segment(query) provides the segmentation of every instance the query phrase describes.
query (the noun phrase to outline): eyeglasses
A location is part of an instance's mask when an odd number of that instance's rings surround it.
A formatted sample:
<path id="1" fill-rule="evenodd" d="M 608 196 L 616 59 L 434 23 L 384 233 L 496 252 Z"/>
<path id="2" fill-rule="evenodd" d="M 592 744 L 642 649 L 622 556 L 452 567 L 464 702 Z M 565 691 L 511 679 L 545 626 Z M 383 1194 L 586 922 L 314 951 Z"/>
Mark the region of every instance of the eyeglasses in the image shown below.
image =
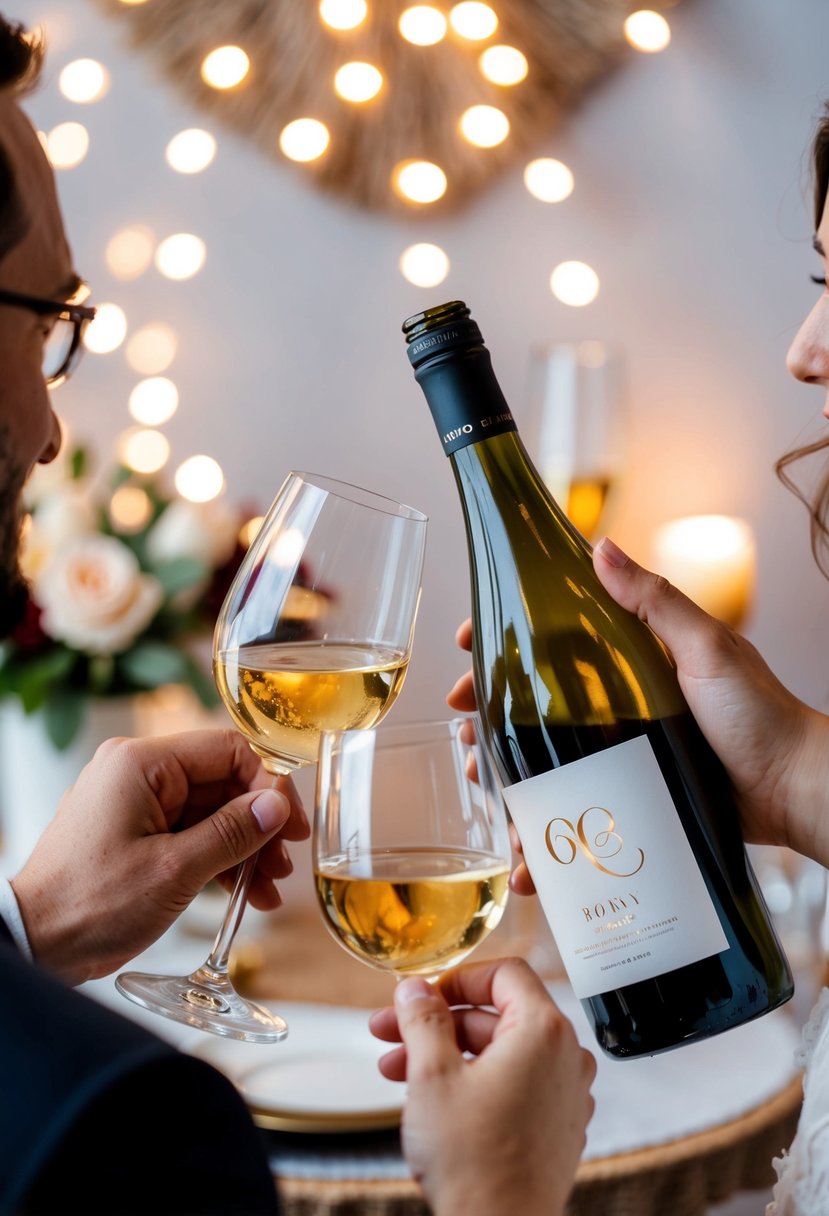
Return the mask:
<path id="1" fill-rule="evenodd" d="M 66 380 L 76 365 L 83 350 L 82 341 L 83 333 L 96 314 L 95 307 L 39 298 L 0 289 L 0 303 L 28 309 L 40 315 L 55 317 L 55 323 L 44 344 L 43 361 L 43 374 L 48 386 L 54 387 Z"/>

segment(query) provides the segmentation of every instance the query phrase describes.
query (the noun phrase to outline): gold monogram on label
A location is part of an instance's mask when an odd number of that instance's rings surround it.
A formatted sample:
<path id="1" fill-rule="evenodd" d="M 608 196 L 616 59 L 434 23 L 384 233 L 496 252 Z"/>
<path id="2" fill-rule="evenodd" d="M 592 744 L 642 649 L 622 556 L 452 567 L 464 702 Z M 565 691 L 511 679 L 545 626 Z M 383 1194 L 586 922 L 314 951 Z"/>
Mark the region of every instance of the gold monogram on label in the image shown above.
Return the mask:
<path id="1" fill-rule="evenodd" d="M 575 824 L 568 819 L 561 817 L 554 818 L 547 825 L 544 836 L 546 849 L 556 862 L 563 865 L 570 865 L 580 853 L 598 870 L 604 874 L 615 877 L 629 877 L 639 872 L 644 865 L 645 853 L 640 847 L 636 849 L 637 864 L 631 870 L 614 870 L 606 864 L 621 854 L 625 846 L 624 838 L 615 830 L 615 820 L 609 809 L 598 806 L 590 806 L 581 814 Z"/>

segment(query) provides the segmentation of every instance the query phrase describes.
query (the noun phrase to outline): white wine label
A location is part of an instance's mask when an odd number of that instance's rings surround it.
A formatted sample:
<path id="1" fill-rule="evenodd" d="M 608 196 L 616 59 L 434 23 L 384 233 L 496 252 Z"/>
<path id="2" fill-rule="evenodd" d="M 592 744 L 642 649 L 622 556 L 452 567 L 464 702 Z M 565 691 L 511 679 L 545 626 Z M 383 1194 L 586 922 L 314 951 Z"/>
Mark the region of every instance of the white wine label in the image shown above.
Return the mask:
<path id="1" fill-rule="evenodd" d="M 728 943 L 649 740 L 643 735 L 506 788 L 503 794 L 523 845 L 523 854 L 576 996 L 582 999 L 657 976 L 727 950 Z"/>

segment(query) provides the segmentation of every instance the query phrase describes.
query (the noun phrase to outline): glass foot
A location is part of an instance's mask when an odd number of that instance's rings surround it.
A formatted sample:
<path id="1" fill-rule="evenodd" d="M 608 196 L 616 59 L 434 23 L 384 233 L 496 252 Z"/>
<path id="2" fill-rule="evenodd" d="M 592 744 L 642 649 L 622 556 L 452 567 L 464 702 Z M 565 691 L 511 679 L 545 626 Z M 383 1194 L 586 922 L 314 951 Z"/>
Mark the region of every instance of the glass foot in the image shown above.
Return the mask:
<path id="1" fill-rule="evenodd" d="M 282 1018 L 257 1004 L 243 999 L 226 979 L 197 971 L 188 976 L 166 976 L 137 972 L 122 973 L 115 979 L 116 988 L 121 994 L 142 1007 L 182 1024 L 223 1036 L 255 1043 L 273 1043 L 283 1040 L 288 1034 L 288 1025 Z"/>

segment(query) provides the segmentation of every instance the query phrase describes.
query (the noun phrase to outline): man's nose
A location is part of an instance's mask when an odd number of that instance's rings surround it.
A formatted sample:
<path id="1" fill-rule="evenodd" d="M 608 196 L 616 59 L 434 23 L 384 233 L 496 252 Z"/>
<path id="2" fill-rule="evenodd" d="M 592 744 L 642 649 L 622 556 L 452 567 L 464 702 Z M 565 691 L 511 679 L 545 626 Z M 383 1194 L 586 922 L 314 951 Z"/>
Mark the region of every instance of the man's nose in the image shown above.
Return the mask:
<path id="1" fill-rule="evenodd" d="M 41 454 L 38 459 L 38 463 L 47 464 L 54 460 L 59 453 L 62 441 L 62 434 L 59 422 L 53 409 L 51 412 L 51 432 L 48 440 Z"/>

